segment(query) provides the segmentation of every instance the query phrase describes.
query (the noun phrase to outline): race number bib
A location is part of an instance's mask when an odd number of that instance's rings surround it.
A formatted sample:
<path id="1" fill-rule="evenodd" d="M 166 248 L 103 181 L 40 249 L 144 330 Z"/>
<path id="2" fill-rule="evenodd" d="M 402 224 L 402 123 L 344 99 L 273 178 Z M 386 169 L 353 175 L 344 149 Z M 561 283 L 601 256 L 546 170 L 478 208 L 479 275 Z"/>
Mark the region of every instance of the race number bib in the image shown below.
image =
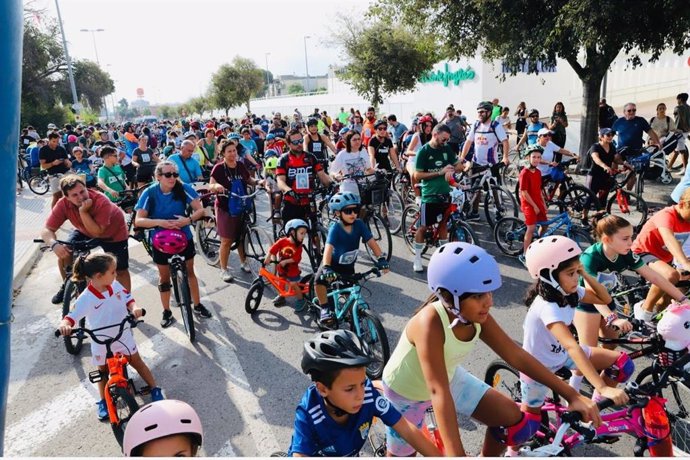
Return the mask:
<path id="1" fill-rule="evenodd" d="M 151 161 L 151 159 L 150 154 L 146 153 L 144 153 L 140 156 L 142 156 L 142 162 L 147 163 Z"/>
<path id="2" fill-rule="evenodd" d="M 618 281 L 617 277 L 615 273 L 607 273 L 599 272 L 597 275 L 597 281 L 605 287 L 608 291 L 612 291 L 617 285 Z"/>
<path id="3" fill-rule="evenodd" d="M 322 151 L 322 144 L 320 143 L 313 143 L 313 149 L 314 153 L 321 153 Z"/>
<path id="4" fill-rule="evenodd" d="M 355 263 L 357 259 L 359 250 L 354 250 L 352 251 L 343 253 L 340 257 L 339 260 L 339 264 L 344 265 L 350 265 Z"/>
<path id="5" fill-rule="evenodd" d="M 295 175 L 295 188 L 299 190 L 309 190 L 309 175 L 306 173 L 300 173 Z"/>

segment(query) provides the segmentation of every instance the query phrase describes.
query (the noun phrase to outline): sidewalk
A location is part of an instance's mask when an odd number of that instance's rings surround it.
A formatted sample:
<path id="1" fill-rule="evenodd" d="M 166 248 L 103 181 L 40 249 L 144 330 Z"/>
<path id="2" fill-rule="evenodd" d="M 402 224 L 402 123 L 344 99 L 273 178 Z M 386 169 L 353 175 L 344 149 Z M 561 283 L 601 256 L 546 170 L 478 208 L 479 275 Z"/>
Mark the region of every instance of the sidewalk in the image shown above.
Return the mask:
<path id="1" fill-rule="evenodd" d="M 13 265 L 13 286 L 17 289 L 23 282 L 25 277 L 40 254 L 39 245 L 33 242 L 33 238 L 40 238 L 40 233 L 44 223 L 50 211 L 51 194 L 40 196 L 34 194 L 26 187 L 21 195 L 16 196 L 15 247 Z"/>

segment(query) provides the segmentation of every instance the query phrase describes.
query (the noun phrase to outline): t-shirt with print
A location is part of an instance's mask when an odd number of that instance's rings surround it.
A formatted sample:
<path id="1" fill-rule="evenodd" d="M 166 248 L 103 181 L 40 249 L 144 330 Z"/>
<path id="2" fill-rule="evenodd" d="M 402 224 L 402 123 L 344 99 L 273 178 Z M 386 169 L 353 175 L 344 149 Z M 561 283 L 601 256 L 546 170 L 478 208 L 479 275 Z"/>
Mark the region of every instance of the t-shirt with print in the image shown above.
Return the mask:
<path id="1" fill-rule="evenodd" d="M 295 193 L 305 195 L 311 193 L 315 187 L 315 178 L 318 172 L 324 170 L 322 165 L 312 154 L 305 152 L 298 156 L 289 152 L 282 155 L 279 159 L 276 171 L 277 176 L 284 175 L 287 184 Z M 309 199 L 307 196 L 299 197 L 298 204 L 292 196 L 285 196 L 284 200 L 292 204 L 309 205 Z"/>
<path id="2" fill-rule="evenodd" d="M 271 127 L 271 128 L 268 133 L 270 134 L 274 134 L 276 137 L 285 139 L 286 137 L 286 130 L 282 127 Z"/>
<path id="3" fill-rule="evenodd" d="M 568 358 L 566 350 L 549 330 L 547 326 L 554 323 L 561 322 L 568 326 L 572 325 L 575 309 L 569 306 L 560 307 L 557 303 L 545 301 L 541 296 L 537 296 L 532 303 L 525 318 L 523 326 L 524 331 L 523 342 L 523 348 L 547 368 L 554 370 L 562 367 Z M 585 294 L 585 288 L 580 285 L 577 289 L 578 299 L 581 300 Z"/>
<path id="4" fill-rule="evenodd" d="M 110 166 L 103 165 L 98 171 L 98 178 L 102 180 L 106 185 L 109 188 L 118 192 L 122 192 L 126 187 L 126 176 L 121 166 L 117 164 Z M 111 201 L 117 201 L 119 198 L 112 195 L 106 190 L 105 193 Z"/>
<path id="5" fill-rule="evenodd" d="M 156 182 L 144 190 L 139 199 L 135 207 L 135 211 L 142 209 L 147 211 L 147 217 L 154 219 L 176 219 L 180 216 L 184 216 L 187 207 L 194 200 L 199 198 L 198 194 L 190 184 L 183 184 L 184 194 L 184 202 L 175 198 L 173 192 L 163 193 L 158 182 Z M 190 241 L 192 240 L 192 234 L 190 225 L 186 225 L 181 229 Z M 148 236 L 152 237 L 159 231 L 164 229 L 155 227 Z"/>
<path id="6" fill-rule="evenodd" d="M 615 261 L 610 260 L 604 253 L 602 242 L 598 242 L 588 248 L 581 254 L 580 259 L 585 271 L 606 287 L 610 292 L 615 285 L 610 285 L 616 281 L 610 275 L 606 277 L 606 274 L 617 273 L 621 273 L 627 270 L 637 270 L 646 264 L 640 256 L 631 251 L 624 255 L 618 255 Z M 580 279 L 580 285 L 584 285 L 584 280 Z"/>
<path id="7" fill-rule="evenodd" d="M 90 183 L 94 179 L 91 168 L 92 162 L 87 158 L 82 158 L 82 160 L 78 162 L 75 158 L 72 162 L 72 168 L 76 173 L 80 174 L 84 174 L 86 177 L 86 181 Z"/>
<path id="8" fill-rule="evenodd" d="M 137 172 L 137 176 L 143 177 L 152 175 L 155 169 L 156 165 L 154 154 L 154 151 L 150 148 L 144 151 L 143 151 L 137 147 L 133 152 L 133 158 L 139 165 Z"/>
<path id="9" fill-rule="evenodd" d="M 480 165 L 494 164 L 499 161 L 497 147 L 502 141 L 507 139 L 507 135 L 503 127 L 497 122 L 494 121 L 485 123 L 475 123 L 472 127 L 468 135 L 468 139 L 473 139 L 474 143 L 474 154 L 473 161 Z"/>
<path id="10" fill-rule="evenodd" d="M 392 164 L 390 154 L 391 149 L 393 148 L 393 144 L 390 138 L 387 137 L 381 140 L 375 135 L 369 142 L 369 147 L 373 147 L 375 152 L 375 160 L 377 164 L 377 169 L 384 169 L 388 171 L 392 171 Z"/>
<path id="11" fill-rule="evenodd" d="M 345 175 L 364 175 L 367 170 L 371 169 L 370 158 L 366 151 L 363 149 L 358 152 L 347 152 L 345 149 L 339 152 L 331 166 L 331 173 L 337 173 Z M 359 195 L 359 190 L 357 184 L 354 179 L 347 179 L 344 180 L 340 186 L 341 193 L 351 193 Z"/>
<path id="12" fill-rule="evenodd" d="M 550 163 L 554 161 L 554 153 L 562 149 L 553 142 L 549 141 L 546 146 L 543 147 L 542 160 Z M 542 176 L 550 174 L 551 166 L 547 164 L 540 164 L 537 166 L 540 171 Z"/>
<path id="13" fill-rule="evenodd" d="M 314 384 L 309 387 L 303 396 L 296 410 L 292 440 L 288 453 L 289 457 L 296 453 L 308 456 L 325 456 L 334 457 L 357 456 L 367 439 L 373 418 L 377 416 L 386 426 L 393 426 L 403 417 L 393 406 L 387 398 L 379 393 L 367 378 L 365 385 L 364 399 L 360 410 L 355 414 L 350 414 L 346 424 L 340 425 L 329 415 L 322 396 L 318 392 Z"/>
<path id="14" fill-rule="evenodd" d="M 291 259 L 297 262 L 288 264 L 287 267 L 277 266 L 277 271 L 280 276 L 291 278 L 299 277 L 301 273 L 299 266 L 302 256 L 302 245 L 294 243 L 291 237 L 283 237 L 274 243 L 269 250 L 270 254 L 277 256 L 279 261 Z"/>
<path id="15" fill-rule="evenodd" d="M 341 222 L 335 222 L 330 226 L 326 243 L 334 246 L 331 263 L 334 268 L 340 265 L 353 265 L 356 261 L 358 256 L 360 241 L 366 243 L 373 237 L 371 231 L 362 220 L 356 219 L 353 224 L 350 232 L 347 232 Z"/>
<path id="16" fill-rule="evenodd" d="M 669 206 L 654 214 L 645 224 L 633 243 L 631 250 L 637 254 L 648 253 L 669 264 L 673 261 L 673 257 L 666 247 L 662 237 L 659 232 L 658 228 L 667 228 L 672 230 L 676 238 L 683 244 L 687 240 L 690 235 L 690 223 L 681 219 L 673 206 Z"/>
<path id="17" fill-rule="evenodd" d="M 81 233 L 91 238 L 97 238 L 104 241 L 113 242 L 120 242 L 128 239 L 128 231 L 125 222 L 124 214 L 120 208 L 114 204 L 103 194 L 97 191 L 90 189 L 88 191 L 89 197 L 92 201 L 91 207 L 88 213 L 101 228 L 105 229 L 103 235 L 92 235 L 87 229 L 82 220 L 79 208 L 64 197 L 60 199 L 52 209 L 46 221 L 46 227 L 54 232 L 61 227 L 63 223 L 67 220 Z"/>
<path id="18" fill-rule="evenodd" d="M 457 162 L 457 156 L 450 146 L 446 145 L 439 146 L 439 148 L 433 148 L 429 142 L 420 148 L 415 158 L 415 165 L 416 171 L 425 172 L 434 172 L 442 170 L 445 166 L 450 165 L 454 166 Z M 448 195 L 450 192 L 450 185 L 446 180 L 444 174 L 443 175 L 423 180 L 421 187 L 423 203 L 442 202 L 442 199 L 434 195 Z"/>

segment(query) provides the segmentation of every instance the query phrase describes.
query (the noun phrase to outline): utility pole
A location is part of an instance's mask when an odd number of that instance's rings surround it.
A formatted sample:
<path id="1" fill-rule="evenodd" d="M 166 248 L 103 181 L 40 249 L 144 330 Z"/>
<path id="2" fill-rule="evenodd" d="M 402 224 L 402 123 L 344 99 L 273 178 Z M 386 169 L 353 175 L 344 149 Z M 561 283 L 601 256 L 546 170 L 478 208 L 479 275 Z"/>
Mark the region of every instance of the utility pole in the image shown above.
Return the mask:
<path id="1" fill-rule="evenodd" d="M 62 39 L 65 56 L 67 64 L 68 72 L 73 100 L 73 107 L 78 116 L 81 111 L 81 105 L 78 98 L 76 88 L 72 67 L 70 56 L 68 50 L 67 43 L 62 22 L 60 9 L 59 6 L 59 0 L 55 0 L 55 2 Z"/>
<path id="2" fill-rule="evenodd" d="M 304 36 L 304 48 L 305 58 L 306 78 L 306 85 L 307 85 L 306 89 L 306 93 L 310 93 L 310 80 L 308 67 L 307 50 L 307 46 L 306 41 L 311 37 L 309 36 Z"/>

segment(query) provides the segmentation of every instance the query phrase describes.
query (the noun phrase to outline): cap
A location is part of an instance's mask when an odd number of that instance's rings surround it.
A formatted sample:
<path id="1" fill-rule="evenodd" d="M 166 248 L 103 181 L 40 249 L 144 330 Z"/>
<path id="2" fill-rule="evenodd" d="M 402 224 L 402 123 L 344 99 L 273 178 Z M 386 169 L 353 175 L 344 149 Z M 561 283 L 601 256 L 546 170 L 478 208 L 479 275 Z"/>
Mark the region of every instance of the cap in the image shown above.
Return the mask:
<path id="1" fill-rule="evenodd" d="M 553 131 L 552 131 L 547 128 L 542 128 L 538 131 L 537 135 L 540 136 L 553 134 Z"/>
<path id="2" fill-rule="evenodd" d="M 615 134 L 615 130 L 614 132 L 611 128 L 605 127 L 606 128 L 601 128 L 599 131 L 599 136 L 603 136 L 607 134 Z"/>

